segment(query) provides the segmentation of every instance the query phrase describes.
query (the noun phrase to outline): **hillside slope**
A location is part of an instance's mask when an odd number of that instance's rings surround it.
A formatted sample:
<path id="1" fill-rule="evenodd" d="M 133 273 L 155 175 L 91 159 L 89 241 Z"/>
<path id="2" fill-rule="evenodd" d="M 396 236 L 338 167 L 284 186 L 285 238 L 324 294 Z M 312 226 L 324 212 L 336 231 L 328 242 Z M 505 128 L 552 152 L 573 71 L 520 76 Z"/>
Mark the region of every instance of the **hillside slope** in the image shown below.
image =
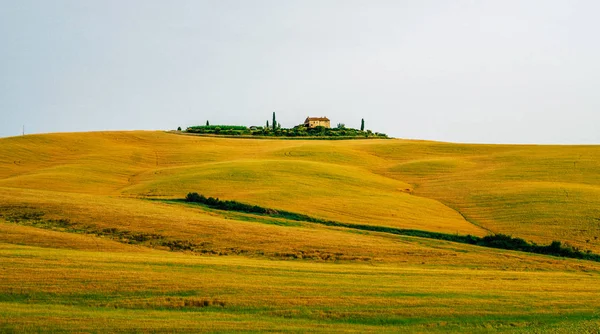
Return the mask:
<path id="1" fill-rule="evenodd" d="M 302 142 L 275 140 L 243 140 L 181 136 L 156 132 L 134 132 L 130 133 L 108 133 L 64 134 L 5 139 L 2 143 L 4 149 L 0 158 L 0 187 L 44 190 L 101 195 L 143 197 L 182 198 L 187 192 L 196 191 L 211 196 L 234 199 L 251 203 L 355 223 L 373 224 L 466 234 L 484 234 L 483 230 L 467 222 L 456 212 L 435 200 L 410 194 L 411 186 L 405 182 L 374 173 L 373 168 L 386 165 L 386 161 L 343 143 L 321 142 Z"/>
<path id="2" fill-rule="evenodd" d="M 187 192 L 194 191 L 208 195 L 349 222 L 465 234 L 506 233 L 544 243 L 557 239 L 595 250 L 600 250 L 600 150 L 598 146 L 549 146 L 471 145 L 395 140 L 329 141 L 249 140 L 180 136 L 159 132 L 101 132 L 77 134 L 54 134 L 0 139 L 0 187 L 44 190 L 99 195 L 164 198 L 183 197 Z"/>
<path id="3" fill-rule="evenodd" d="M 291 220 L 285 218 L 228 211 L 174 201 L 191 192 L 353 224 L 483 236 L 490 233 L 505 233 L 542 243 L 558 240 L 600 253 L 600 147 L 476 145 L 397 140 L 318 141 L 233 139 L 187 136 L 161 132 L 134 131 L 35 135 L 0 139 L 0 331 L 150 332 L 249 331 L 447 332 L 452 330 L 474 332 L 534 330 L 564 332 L 599 330 L 600 263 L 494 249 L 443 241 Z"/>

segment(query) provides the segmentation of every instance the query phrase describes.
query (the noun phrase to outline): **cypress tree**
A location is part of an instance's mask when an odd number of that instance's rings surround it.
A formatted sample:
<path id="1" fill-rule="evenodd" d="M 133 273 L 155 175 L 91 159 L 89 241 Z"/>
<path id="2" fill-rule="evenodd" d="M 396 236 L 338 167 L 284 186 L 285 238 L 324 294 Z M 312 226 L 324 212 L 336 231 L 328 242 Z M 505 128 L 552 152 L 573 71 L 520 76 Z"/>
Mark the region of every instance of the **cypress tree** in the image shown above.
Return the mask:
<path id="1" fill-rule="evenodd" d="M 206 126 L 209 126 L 210 125 L 208 119 L 206 122 Z"/>
<path id="2" fill-rule="evenodd" d="M 275 112 L 273 112 L 273 117 L 272 124 L 273 130 L 276 130 L 276 127 L 277 125 Z"/>
<path id="3" fill-rule="evenodd" d="M 365 124 L 364 119 L 365 118 L 361 119 L 361 131 L 364 131 L 364 126 Z"/>

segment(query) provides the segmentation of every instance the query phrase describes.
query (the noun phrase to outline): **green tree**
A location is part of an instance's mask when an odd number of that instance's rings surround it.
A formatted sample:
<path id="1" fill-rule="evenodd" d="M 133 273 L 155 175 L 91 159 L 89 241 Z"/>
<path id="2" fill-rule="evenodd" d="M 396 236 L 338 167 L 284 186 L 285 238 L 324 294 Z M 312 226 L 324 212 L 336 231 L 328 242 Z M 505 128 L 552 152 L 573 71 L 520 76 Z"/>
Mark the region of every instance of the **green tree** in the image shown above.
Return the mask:
<path id="1" fill-rule="evenodd" d="M 266 124 L 266 129 L 269 129 L 269 122 L 267 119 Z"/>
<path id="2" fill-rule="evenodd" d="M 272 123 L 273 130 L 276 130 L 277 126 L 277 124 L 275 112 L 273 112 L 273 116 Z"/>
<path id="3" fill-rule="evenodd" d="M 180 126 L 179 128 L 178 126 L 177 131 L 181 131 L 182 130 Z"/>
<path id="4" fill-rule="evenodd" d="M 364 123 L 364 119 L 365 118 L 361 119 L 361 131 L 364 131 L 365 121 Z"/>
<path id="5" fill-rule="evenodd" d="M 206 122 L 206 126 L 210 126 L 208 119 Z"/>

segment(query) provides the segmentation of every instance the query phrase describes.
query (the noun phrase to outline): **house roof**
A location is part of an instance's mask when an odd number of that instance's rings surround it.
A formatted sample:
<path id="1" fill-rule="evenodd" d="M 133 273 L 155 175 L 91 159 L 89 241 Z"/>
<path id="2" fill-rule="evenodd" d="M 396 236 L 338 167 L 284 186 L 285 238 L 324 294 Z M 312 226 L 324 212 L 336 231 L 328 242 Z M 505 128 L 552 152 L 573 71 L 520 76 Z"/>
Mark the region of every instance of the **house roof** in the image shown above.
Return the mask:
<path id="1" fill-rule="evenodd" d="M 329 121 L 331 120 L 326 117 L 307 117 L 306 121 Z"/>

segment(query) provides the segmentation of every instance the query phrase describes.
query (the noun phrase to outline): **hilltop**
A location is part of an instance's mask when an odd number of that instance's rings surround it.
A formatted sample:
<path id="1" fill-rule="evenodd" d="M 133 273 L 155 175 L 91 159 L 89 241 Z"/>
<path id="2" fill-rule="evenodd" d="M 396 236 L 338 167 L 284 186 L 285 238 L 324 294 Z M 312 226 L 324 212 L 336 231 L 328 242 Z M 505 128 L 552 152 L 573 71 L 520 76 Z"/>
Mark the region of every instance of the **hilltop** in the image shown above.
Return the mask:
<path id="1" fill-rule="evenodd" d="M 326 139 L 330 140 L 339 139 L 388 139 L 389 137 L 385 134 L 369 130 L 365 130 L 365 123 L 363 118 L 361 121 L 361 125 L 360 129 L 351 128 L 342 123 L 338 123 L 336 127 L 332 128 L 330 120 L 326 117 L 307 117 L 304 123 L 295 126 L 291 128 L 282 128 L 281 124 L 277 121 L 275 112 L 270 125 L 267 119 L 265 126 L 249 126 L 251 127 L 236 125 L 211 125 L 207 119 L 206 125 L 188 127 L 182 132 L 181 126 L 177 129 L 178 133 L 218 136 L 241 137 L 260 138 L 264 137 L 268 138 L 305 139 Z"/>
<path id="2" fill-rule="evenodd" d="M 426 331 L 501 329 L 530 324 L 546 329 L 593 328 L 598 324 L 593 305 L 599 305 L 598 282 L 600 263 L 480 247 L 438 240 L 348 228 L 353 225 L 480 237 L 502 233 L 545 245 L 555 240 L 600 254 L 600 146 L 473 145 L 396 139 L 364 141 L 259 140 L 175 135 L 171 133 L 138 131 L 32 135 L 0 139 L 0 255 L 4 267 L 0 273 L 0 314 L 5 316 L 0 328 L 22 330 L 37 328 L 83 330 L 94 328 L 133 330 L 144 322 L 147 330 L 161 330 L 164 319 L 184 332 L 203 324 L 207 330 L 347 330 L 370 331 L 408 329 Z M 341 222 L 346 225 L 330 226 L 304 220 L 232 211 L 177 201 L 194 192 L 271 210 L 306 215 L 316 220 Z M 60 320 L 68 313 L 80 321 L 65 323 Z M 128 312 L 131 321 L 120 318 Z M 102 319 L 114 321 L 111 328 Z M 423 312 L 410 311 L 418 305 Z"/>

